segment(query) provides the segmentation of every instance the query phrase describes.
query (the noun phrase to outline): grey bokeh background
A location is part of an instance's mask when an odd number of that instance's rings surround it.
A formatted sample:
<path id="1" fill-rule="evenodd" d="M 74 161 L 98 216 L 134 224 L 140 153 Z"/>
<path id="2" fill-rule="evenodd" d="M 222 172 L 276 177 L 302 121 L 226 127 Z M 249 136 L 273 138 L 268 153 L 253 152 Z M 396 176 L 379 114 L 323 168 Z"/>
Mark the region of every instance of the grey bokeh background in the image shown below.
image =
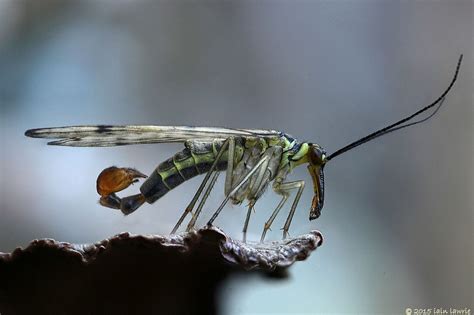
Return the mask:
<path id="1" fill-rule="evenodd" d="M 221 289 L 225 314 L 282 313 L 315 313 L 404 314 L 406 308 L 472 308 L 473 284 L 473 81 L 473 1 L 245 1 L 187 2 L 79 1 L 0 1 L 1 202 L 0 213 L 0 251 L 9 251 L 36 238 L 50 238 L 70 242 L 93 242 L 125 230 L 134 233 L 168 233 L 200 182 L 199 178 L 182 185 L 153 205 L 146 205 L 129 217 L 99 206 L 95 189 L 96 175 L 109 165 L 133 166 L 148 174 L 160 162 L 181 148 L 177 145 L 149 145 L 114 148 L 67 148 L 46 146 L 44 141 L 23 137 L 28 128 L 80 124 L 132 124 L 197 125 L 280 129 L 302 139 L 319 143 L 330 152 L 433 101 L 449 84 L 459 53 L 466 54 L 459 81 L 436 117 L 426 123 L 382 138 L 335 159 L 326 168 L 326 203 L 320 220 L 307 221 L 312 193 L 308 185 L 290 231 L 294 235 L 318 228 L 325 236 L 325 245 L 307 261 L 292 266 L 289 281 L 271 281 L 253 277 L 234 279 Z M 257 240 L 264 222 L 279 199 L 270 190 L 258 204 L 251 222 L 249 239 Z M 235 237 L 239 237 L 246 209 L 235 205 L 226 210 L 216 223 Z M 278 240 L 285 217 L 281 215 L 269 237 Z M 291 178 L 311 180 L 304 167 L 295 171 Z M 217 188 L 208 205 L 216 205 L 223 197 L 223 190 Z M 126 191 L 135 194 L 137 185 Z"/>

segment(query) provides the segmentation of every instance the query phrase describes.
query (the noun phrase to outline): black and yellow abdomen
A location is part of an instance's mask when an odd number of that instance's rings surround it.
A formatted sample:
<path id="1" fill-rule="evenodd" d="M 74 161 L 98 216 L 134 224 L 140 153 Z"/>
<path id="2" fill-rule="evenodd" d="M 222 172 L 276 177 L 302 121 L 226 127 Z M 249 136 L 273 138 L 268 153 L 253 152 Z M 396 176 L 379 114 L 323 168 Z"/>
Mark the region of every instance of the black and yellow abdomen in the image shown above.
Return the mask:
<path id="1" fill-rule="evenodd" d="M 147 202 L 152 203 L 180 184 L 198 175 L 204 174 L 208 172 L 213 164 L 224 141 L 217 140 L 212 142 L 200 142 L 192 141 L 184 143 L 186 148 L 176 154 L 172 157 L 158 165 L 158 166 L 142 185 L 140 188 L 141 193 L 145 196 Z M 235 156 L 235 161 L 239 161 L 242 157 L 243 153 L 242 141 L 236 141 Z M 227 166 L 227 153 L 225 150 L 217 166 L 217 171 L 225 170 Z"/>

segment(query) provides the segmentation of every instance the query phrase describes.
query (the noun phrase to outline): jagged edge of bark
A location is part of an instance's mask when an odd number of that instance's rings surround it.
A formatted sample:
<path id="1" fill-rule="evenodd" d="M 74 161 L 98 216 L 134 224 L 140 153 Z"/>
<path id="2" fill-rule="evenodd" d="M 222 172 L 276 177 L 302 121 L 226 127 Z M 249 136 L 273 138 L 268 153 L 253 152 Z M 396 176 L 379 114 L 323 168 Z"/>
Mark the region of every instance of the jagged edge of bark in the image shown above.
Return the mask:
<path id="1" fill-rule="evenodd" d="M 135 235 L 128 233 L 122 233 L 93 244 L 74 244 L 48 239 L 33 240 L 26 248 L 17 248 L 11 253 L 0 253 L 0 261 L 11 262 L 24 255 L 41 248 L 54 248 L 79 259 L 85 264 L 90 264 L 102 253 L 112 250 L 114 245 L 126 241 L 133 241 L 143 246 L 161 246 L 169 250 L 175 250 L 182 253 L 190 252 L 203 244 L 218 248 L 224 262 L 237 266 L 245 270 L 260 269 L 270 271 L 277 269 L 287 268 L 297 261 L 304 260 L 323 243 L 323 238 L 320 232 L 315 230 L 305 234 L 284 240 L 262 243 L 249 242 L 245 243 L 227 236 L 223 231 L 216 227 L 206 227 L 195 231 L 172 235 Z"/>

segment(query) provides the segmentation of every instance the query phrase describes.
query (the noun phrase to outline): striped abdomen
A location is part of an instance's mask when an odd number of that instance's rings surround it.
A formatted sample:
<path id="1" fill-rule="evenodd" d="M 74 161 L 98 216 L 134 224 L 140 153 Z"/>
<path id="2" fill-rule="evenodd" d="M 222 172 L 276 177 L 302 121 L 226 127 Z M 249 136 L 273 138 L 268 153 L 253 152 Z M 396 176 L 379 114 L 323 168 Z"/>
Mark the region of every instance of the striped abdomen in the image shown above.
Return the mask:
<path id="1" fill-rule="evenodd" d="M 158 166 L 142 185 L 140 188 L 141 193 L 145 196 L 147 202 L 152 203 L 180 184 L 198 175 L 207 173 L 210 169 L 215 160 L 218 153 L 224 141 L 217 140 L 212 142 L 198 142 L 194 141 L 185 143 L 185 149 L 177 153 L 172 157 L 158 165 Z M 226 169 L 227 165 L 227 153 L 225 151 L 217 165 L 217 170 L 221 171 Z M 236 160 L 240 160 L 242 155 L 238 152 L 243 152 L 240 141 L 236 141 Z"/>

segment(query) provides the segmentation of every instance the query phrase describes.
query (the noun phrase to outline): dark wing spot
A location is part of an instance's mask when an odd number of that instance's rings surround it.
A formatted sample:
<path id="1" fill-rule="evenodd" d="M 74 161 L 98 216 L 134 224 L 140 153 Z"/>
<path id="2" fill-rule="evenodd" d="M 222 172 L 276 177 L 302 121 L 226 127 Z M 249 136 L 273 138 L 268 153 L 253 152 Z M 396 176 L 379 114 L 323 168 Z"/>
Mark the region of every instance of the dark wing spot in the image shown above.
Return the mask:
<path id="1" fill-rule="evenodd" d="M 114 126 L 111 125 L 98 125 L 97 128 L 96 132 L 100 134 L 103 133 L 110 132 L 112 127 Z"/>

